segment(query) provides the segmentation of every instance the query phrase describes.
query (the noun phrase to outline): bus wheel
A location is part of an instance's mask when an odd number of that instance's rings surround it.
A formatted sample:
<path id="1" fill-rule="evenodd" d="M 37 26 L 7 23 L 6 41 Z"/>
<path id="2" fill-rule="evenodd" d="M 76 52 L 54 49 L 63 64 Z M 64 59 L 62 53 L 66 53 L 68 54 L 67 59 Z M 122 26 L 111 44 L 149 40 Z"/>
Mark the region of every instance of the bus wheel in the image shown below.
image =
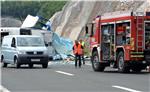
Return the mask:
<path id="1" fill-rule="evenodd" d="M 105 66 L 100 63 L 98 53 L 97 51 L 94 51 L 92 55 L 92 60 L 91 58 L 92 66 L 94 71 L 99 71 L 103 72 L 105 68 Z"/>
<path id="2" fill-rule="evenodd" d="M 128 63 L 125 63 L 124 59 L 124 55 L 123 52 L 119 52 L 117 59 L 118 67 L 118 71 L 122 73 L 126 73 L 130 72 L 130 68 L 128 67 Z"/>

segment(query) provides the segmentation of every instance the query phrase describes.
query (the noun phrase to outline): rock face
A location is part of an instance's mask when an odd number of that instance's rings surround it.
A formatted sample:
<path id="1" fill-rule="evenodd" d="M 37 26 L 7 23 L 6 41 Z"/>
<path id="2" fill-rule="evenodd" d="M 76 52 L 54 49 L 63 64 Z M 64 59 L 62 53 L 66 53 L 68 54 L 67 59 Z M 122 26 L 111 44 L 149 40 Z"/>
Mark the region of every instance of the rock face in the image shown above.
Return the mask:
<path id="1" fill-rule="evenodd" d="M 0 27 L 20 27 L 22 25 L 21 21 L 18 20 L 10 17 L 4 17 L 6 18 L 1 18 L 0 21 L 1 22 Z"/>
<path id="2" fill-rule="evenodd" d="M 88 20 L 89 17 L 91 13 L 94 6 L 95 2 L 87 2 L 81 1 L 78 1 L 74 2 L 68 2 L 61 12 L 56 13 L 50 20 L 52 23 L 52 30 L 56 30 L 54 31 L 59 35 L 64 37 L 68 37 L 72 39 L 77 38 L 79 33 L 80 33 L 80 29 L 81 31 L 83 27 Z"/>
<path id="3" fill-rule="evenodd" d="M 141 11 L 150 10 L 150 6 L 148 1 L 144 0 L 139 1 L 135 0 L 131 0 L 127 1 L 128 0 L 112 1 L 105 1 L 101 0 L 103 1 L 70 1 L 66 4 L 62 10 L 63 11 L 58 12 L 50 19 L 51 23 L 52 29 L 53 30 L 59 35 L 66 38 L 71 38 L 69 39 L 74 40 L 82 36 L 83 34 L 83 29 L 85 25 L 87 22 L 91 22 L 93 18 L 97 16 L 107 12 L 120 11 L 124 10 Z"/>

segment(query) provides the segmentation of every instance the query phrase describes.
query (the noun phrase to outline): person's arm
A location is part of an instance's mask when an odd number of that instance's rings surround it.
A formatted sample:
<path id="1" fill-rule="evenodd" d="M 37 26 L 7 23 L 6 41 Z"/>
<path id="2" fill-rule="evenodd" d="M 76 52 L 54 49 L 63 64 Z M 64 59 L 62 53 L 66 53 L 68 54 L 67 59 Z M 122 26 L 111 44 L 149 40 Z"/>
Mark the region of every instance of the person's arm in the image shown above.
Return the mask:
<path id="1" fill-rule="evenodd" d="M 84 48 L 81 44 L 81 48 L 84 49 Z"/>

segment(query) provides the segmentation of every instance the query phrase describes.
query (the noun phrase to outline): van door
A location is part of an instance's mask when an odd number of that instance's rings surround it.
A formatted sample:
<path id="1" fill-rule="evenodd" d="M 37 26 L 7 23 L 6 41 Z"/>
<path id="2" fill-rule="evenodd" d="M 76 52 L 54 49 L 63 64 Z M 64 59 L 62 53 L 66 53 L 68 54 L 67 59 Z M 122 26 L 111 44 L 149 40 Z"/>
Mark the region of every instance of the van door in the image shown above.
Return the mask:
<path id="1" fill-rule="evenodd" d="M 17 51 L 16 50 L 16 39 L 14 38 L 12 38 L 10 50 L 10 54 L 9 52 L 10 56 L 9 54 L 9 60 L 11 64 L 14 64 L 14 57 Z"/>
<path id="2" fill-rule="evenodd" d="M 9 63 L 9 57 L 10 53 L 9 55 L 10 51 L 10 44 L 11 42 L 9 37 L 5 37 L 2 42 L 2 52 L 1 52 L 4 57 L 4 61 L 7 63 Z"/>

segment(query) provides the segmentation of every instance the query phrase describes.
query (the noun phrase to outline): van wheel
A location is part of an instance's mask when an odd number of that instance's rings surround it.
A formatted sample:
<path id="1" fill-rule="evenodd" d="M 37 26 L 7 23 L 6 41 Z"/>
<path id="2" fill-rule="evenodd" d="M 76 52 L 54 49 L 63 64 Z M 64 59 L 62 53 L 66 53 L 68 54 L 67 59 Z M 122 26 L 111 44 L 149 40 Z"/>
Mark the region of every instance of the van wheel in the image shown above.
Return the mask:
<path id="1" fill-rule="evenodd" d="M 43 68 L 47 68 L 48 66 L 48 64 L 42 64 L 42 65 Z"/>
<path id="2" fill-rule="evenodd" d="M 4 62 L 4 59 L 2 55 L 1 60 L 2 67 L 7 67 L 7 63 Z"/>
<path id="3" fill-rule="evenodd" d="M 33 64 L 29 64 L 29 68 L 33 68 Z"/>
<path id="4" fill-rule="evenodd" d="M 129 67 L 127 62 L 126 64 L 124 60 L 124 56 L 123 52 L 119 52 L 117 59 L 118 67 L 118 71 L 122 73 L 126 73 L 130 72 L 130 68 Z"/>
<path id="5" fill-rule="evenodd" d="M 14 59 L 15 65 L 16 68 L 20 68 L 20 65 L 18 61 L 18 58 L 16 58 Z"/>
<path id="6" fill-rule="evenodd" d="M 105 66 L 101 63 L 100 62 L 98 56 L 99 58 L 98 53 L 97 51 L 94 51 L 92 55 L 92 59 L 91 63 L 92 61 L 92 66 L 94 71 L 98 71 L 103 72 L 105 68 Z"/>

